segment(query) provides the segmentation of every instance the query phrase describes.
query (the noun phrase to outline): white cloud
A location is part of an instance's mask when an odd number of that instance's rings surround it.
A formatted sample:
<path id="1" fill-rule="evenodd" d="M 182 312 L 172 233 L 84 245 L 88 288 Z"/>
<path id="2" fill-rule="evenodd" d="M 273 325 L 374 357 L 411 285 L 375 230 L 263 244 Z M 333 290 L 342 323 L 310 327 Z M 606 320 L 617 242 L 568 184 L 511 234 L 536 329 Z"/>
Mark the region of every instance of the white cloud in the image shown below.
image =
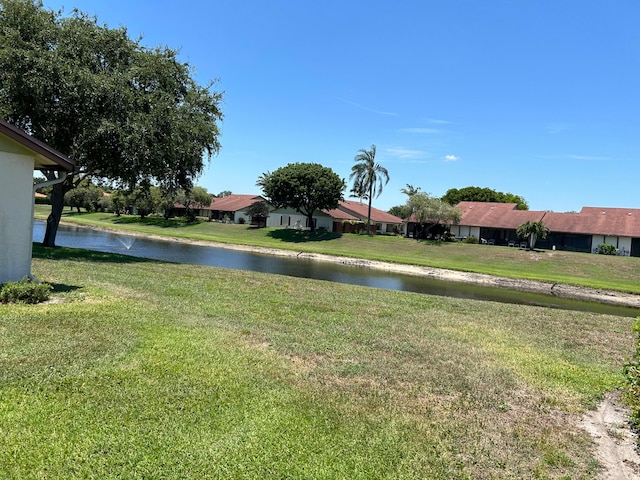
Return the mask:
<path id="1" fill-rule="evenodd" d="M 443 133 L 442 130 L 432 128 L 428 128 L 416 127 L 414 128 L 408 128 L 402 129 L 402 131 L 407 133 L 426 134 L 438 134 Z"/>
<path id="2" fill-rule="evenodd" d="M 454 155 L 449 154 L 444 157 L 446 163 L 447 162 L 454 162 L 459 160 L 459 157 L 458 157 Z"/>
<path id="3" fill-rule="evenodd" d="M 400 147 L 393 148 L 388 148 L 384 150 L 392 156 L 404 159 L 412 159 L 425 157 L 428 153 L 420 150 L 416 150 L 408 149 Z"/>
<path id="4" fill-rule="evenodd" d="M 446 121 L 448 120 L 434 119 L 427 119 L 427 122 L 433 124 L 449 124 L 452 122 Z"/>
<path id="5" fill-rule="evenodd" d="M 378 110 L 358 104 L 358 103 L 348 100 L 344 100 L 342 99 L 340 100 L 355 107 L 362 110 L 373 113 L 381 115 L 390 116 L 397 116 L 398 114 L 394 112 L 389 112 Z"/>
<path id="6" fill-rule="evenodd" d="M 610 157 L 598 156 L 594 156 L 574 155 L 570 155 L 567 157 L 573 160 L 586 161 L 604 161 L 611 160 L 611 158 Z"/>

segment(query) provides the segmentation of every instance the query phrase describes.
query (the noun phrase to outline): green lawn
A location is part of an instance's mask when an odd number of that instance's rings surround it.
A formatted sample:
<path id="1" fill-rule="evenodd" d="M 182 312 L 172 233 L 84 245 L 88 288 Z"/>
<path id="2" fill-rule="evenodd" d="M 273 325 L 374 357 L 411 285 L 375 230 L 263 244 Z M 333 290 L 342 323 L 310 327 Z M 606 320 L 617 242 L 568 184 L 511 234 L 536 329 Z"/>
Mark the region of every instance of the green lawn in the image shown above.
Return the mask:
<path id="1" fill-rule="evenodd" d="M 371 259 L 490 274 L 511 278 L 539 280 L 621 291 L 640 294 L 640 258 L 597 255 L 581 253 L 541 250 L 534 252 L 505 247 L 417 241 L 395 236 L 373 236 L 320 232 L 313 234 L 303 231 L 276 229 L 257 229 L 242 225 L 230 225 L 213 222 L 187 224 L 178 219 L 166 221 L 160 218 L 141 219 L 136 216 L 118 216 L 103 213 L 79 214 L 66 211 L 62 221 L 88 225 L 176 237 L 236 244 L 241 244 Z M 47 210 L 40 206 L 35 215 L 40 218 L 46 218 Z"/>
<path id="2" fill-rule="evenodd" d="M 56 287 L 53 302 L 39 305 L 0 305 L 0 479 L 112 478 L 389 479 L 595 478 L 597 469 L 590 437 L 578 427 L 582 412 L 622 382 L 621 366 L 633 354 L 635 343 L 630 318 L 430 296 L 216 268 L 169 264 L 122 256 L 62 248 L 44 249 L 35 245 L 33 273 Z M 407 240 L 354 237 L 353 242 L 412 244 L 426 252 L 463 251 L 468 247 L 422 245 Z M 269 231 L 260 231 L 250 238 L 269 240 Z M 241 231 L 220 225 L 221 231 Z"/>

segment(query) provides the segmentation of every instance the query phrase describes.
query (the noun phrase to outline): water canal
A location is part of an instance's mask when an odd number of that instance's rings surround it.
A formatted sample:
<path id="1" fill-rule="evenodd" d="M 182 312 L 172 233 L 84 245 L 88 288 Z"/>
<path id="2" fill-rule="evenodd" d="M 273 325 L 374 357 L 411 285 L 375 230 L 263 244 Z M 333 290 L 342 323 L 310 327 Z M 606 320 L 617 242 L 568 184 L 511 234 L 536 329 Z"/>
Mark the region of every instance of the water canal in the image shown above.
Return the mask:
<path id="1" fill-rule="evenodd" d="M 311 259 L 274 256 L 264 254 L 171 241 L 155 239 L 61 224 L 56 237 L 56 245 L 147 258 L 156 260 L 260 272 L 329 281 L 378 288 L 462 298 L 541 306 L 633 317 L 640 315 L 639 309 L 595 303 L 503 289 L 379 271 L 367 268 L 315 261 Z M 33 240 L 39 243 L 44 236 L 45 222 L 34 221 Z"/>

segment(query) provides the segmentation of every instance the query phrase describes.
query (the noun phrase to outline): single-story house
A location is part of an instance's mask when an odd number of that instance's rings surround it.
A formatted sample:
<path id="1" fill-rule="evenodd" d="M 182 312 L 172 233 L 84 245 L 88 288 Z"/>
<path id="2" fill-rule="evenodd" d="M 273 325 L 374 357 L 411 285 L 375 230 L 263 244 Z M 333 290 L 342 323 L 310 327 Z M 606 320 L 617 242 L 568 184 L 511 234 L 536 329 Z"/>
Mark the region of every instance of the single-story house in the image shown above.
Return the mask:
<path id="1" fill-rule="evenodd" d="M 313 216 L 316 228 L 321 228 L 331 232 L 350 233 L 360 232 L 366 229 L 368 205 L 357 202 L 345 201 L 340 201 L 336 209 L 316 211 Z M 267 227 L 278 227 L 304 229 L 309 229 L 307 217 L 290 208 L 284 208 L 271 211 L 267 223 Z M 391 232 L 400 231 L 402 227 L 402 219 L 381 210 L 372 207 L 371 212 L 372 232 Z"/>
<path id="2" fill-rule="evenodd" d="M 599 207 L 583 207 L 579 213 L 561 213 L 541 211 L 518 211 L 516 203 L 460 202 L 457 206 L 462 214 L 459 224 L 451 226 L 451 231 L 455 236 L 463 238 L 471 236 L 499 245 L 507 245 L 519 240 L 516 233 L 517 228 L 528 221 L 535 222 L 541 221 L 551 231 L 546 239 L 538 239 L 535 246 L 539 248 L 586 252 L 593 252 L 602 244 L 610 244 L 615 246 L 621 255 L 640 256 L 640 209 L 609 208 Z"/>
<path id="3" fill-rule="evenodd" d="M 306 216 L 288 207 L 286 208 L 278 208 L 271 211 L 266 223 L 266 227 L 279 227 L 292 229 L 305 230 L 310 229 L 309 220 Z M 333 231 L 333 218 L 329 212 L 324 210 L 314 212 L 313 218 L 315 229 L 321 229 L 329 231 Z"/>
<path id="4" fill-rule="evenodd" d="M 245 212 L 253 204 L 259 202 L 266 202 L 265 198 L 259 195 L 243 194 L 230 194 L 226 196 L 218 198 L 213 198 L 210 206 L 203 206 L 200 211 L 200 215 L 208 218 L 211 220 L 216 220 L 221 221 L 227 219 L 231 222 L 236 223 L 251 223 L 251 218 Z"/>
<path id="5" fill-rule="evenodd" d="M 0 177 L 0 248 L 0 283 L 20 280 L 31 275 L 32 235 L 35 189 L 63 181 L 68 172 L 72 172 L 76 164 L 64 155 L 5 121 L 0 120 L 0 166 L 2 173 Z M 33 170 L 54 170 L 60 172 L 57 180 L 45 182 L 38 185 L 33 184 Z"/>
<path id="6" fill-rule="evenodd" d="M 209 205 L 194 204 L 190 206 L 196 216 L 204 217 L 210 220 L 219 221 L 229 221 L 233 223 L 250 223 L 251 219 L 245 212 L 250 206 L 257 202 L 267 202 L 262 196 L 246 194 L 230 194 L 223 197 L 213 197 Z M 184 214 L 186 207 L 181 204 L 175 204 L 171 214 L 180 216 Z"/>
<path id="7" fill-rule="evenodd" d="M 371 207 L 371 219 L 372 227 L 375 227 L 375 232 L 380 233 L 397 233 L 401 231 L 403 227 L 403 221 L 402 219 L 382 210 Z M 344 200 L 339 202 L 338 209 L 353 215 L 360 219 L 361 221 L 366 223 L 368 218 L 368 204 L 357 202 Z"/>
<path id="8" fill-rule="evenodd" d="M 461 213 L 461 218 L 459 224 L 450 226 L 450 231 L 455 237 L 462 238 L 474 236 L 480 241 L 485 241 L 499 245 L 507 245 L 511 242 L 521 241 L 516 234 L 516 228 L 528 221 L 537 222 L 542 220 L 546 212 L 537 211 L 519 210 L 516 203 L 472 202 L 462 201 L 457 206 Z"/>

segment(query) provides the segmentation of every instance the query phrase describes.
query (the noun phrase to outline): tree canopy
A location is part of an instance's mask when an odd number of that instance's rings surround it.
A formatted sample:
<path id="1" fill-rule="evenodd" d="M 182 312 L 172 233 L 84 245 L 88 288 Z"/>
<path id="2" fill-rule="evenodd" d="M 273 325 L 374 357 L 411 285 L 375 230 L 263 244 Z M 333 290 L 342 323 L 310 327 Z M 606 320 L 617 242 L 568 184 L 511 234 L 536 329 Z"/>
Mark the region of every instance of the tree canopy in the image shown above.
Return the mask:
<path id="1" fill-rule="evenodd" d="M 192 67 L 178 59 L 178 52 L 169 48 L 146 48 L 137 40 L 130 39 L 124 27 L 112 29 L 98 23 L 97 19 L 75 10 L 70 17 L 45 9 L 40 0 L 0 0 L 0 116 L 73 159 L 78 169 L 61 184 L 53 186 L 52 211 L 44 243 L 53 247 L 63 203 L 63 196 L 85 178 L 91 177 L 132 190 L 140 185 L 157 185 L 168 191 L 192 188 L 194 179 L 202 173 L 206 159 L 217 153 L 220 147 L 218 123 L 223 119 L 220 107 L 222 94 L 213 90 L 213 82 L 204 87 L 197 84 L 192 75 Z M 42 171 L 49 181 L 57 177 L 53 171 Z"/>
<path id="2" fill-rule="evenodd" d="M 338 176 L 332 169 L 316 163 L 293 163 L 277 169 L 273 172 L 261 175 L 258 181 L 262 187 L 265 197 L 269 199 L 270 203 L 277 208 L 289 207 L 306 216 L 311 230 L 315 229 L 313 215 L 315 211 L 323 209 L 334 209 L 343 198 L 343 192 L 346 187 L 345 181 Z"/>
<path id="3" fill-rule="evenodd" d="M 380 195 L 384 186 L 389 182 L 389 175 L 387 169 L 375 161 L 376 149 L 376 145 L 371 145 L 370 150 L 360 149 L 354 159 L 355 164 L 352 166 L 350 178 L 354 181 L 352 191 L 357 197 L 368 199 L 367 234 L 371 234 L 371 215 L 372 199 Z"/>
<path id="4" fill-rule="evenodd" d="M 455 205 L 462 201 L 490 202 L 505 203 L 516 203 L 519 210 L 529 210 L 528 204 L 523 197 L 509 193 L 500 192 L 487 188 L 483 188 L 474 186 L 470 186 L 459 189 L 453 188 L 448 190 L 441 198 L 441 200 L 451 205 Z"/>
<path id="5" fill-rule="evenodd" d="M 458 223 L 461 217 L 461 213 L 458 209 L 443 201 L 424 192 L 417 192 L 409 197 L 407 204 L 417 223 L 423 224 L 427 222 L 435 224 L 442 222 L 447 222 Z"/>

